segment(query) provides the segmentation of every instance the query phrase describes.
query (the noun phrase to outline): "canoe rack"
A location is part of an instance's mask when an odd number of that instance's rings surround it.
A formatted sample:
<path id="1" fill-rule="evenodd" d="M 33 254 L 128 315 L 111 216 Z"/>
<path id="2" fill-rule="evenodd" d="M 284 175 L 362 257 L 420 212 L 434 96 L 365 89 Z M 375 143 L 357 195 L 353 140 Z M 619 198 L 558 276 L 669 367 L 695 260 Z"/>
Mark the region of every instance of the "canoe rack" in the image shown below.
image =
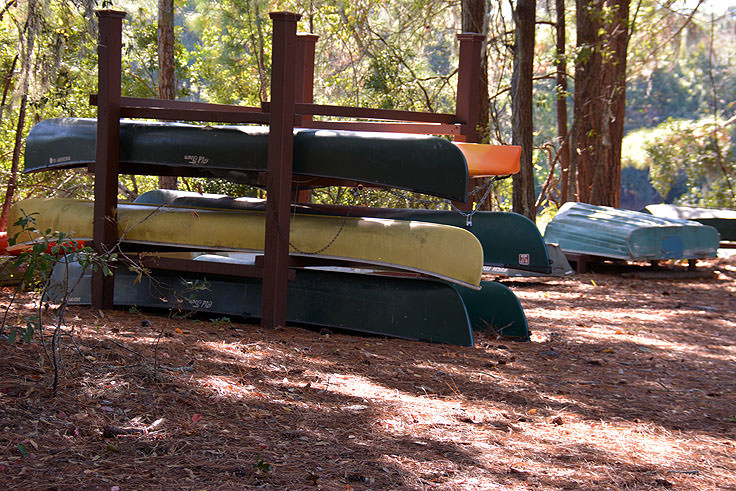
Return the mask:
<path id="1" fill-rule="evenodd" d="M 313 104 L 313 84 L 316 35 L 297 33 L 297 23 L 302 16 L 288 12 L 271 12 L 270 17 L 273 24 L 272 51 L 271 100 L 255 107 L 127 97 L 121 97 L 122 21 L 126 14 L 121 11 L 105 9 L 96 11 L 99 22 L 98 53 L 98 93 L 90 98 L 98 110 L 96 163 L 88 169 L 95 174 L 94 232 L 93 241 L 96 251 L 103 253 L 112 250 L 118 241 L 116 215 L 119 166 L 119 135 L 121 118 L 135 118 L 224 123 L 257 123 L 269 126 L 269 150 L 265 186 L 267 193 L 265 243 L 262 265 L 254 275 L 263 277 L 262 315 L 261 322 L 264 327 L 276 327 L 285 323 L 287 283 L 289 279 L 289 214 L 293 198 L 292 180 L 293 130 L 295 126 L 307 128 L 444 135 L 453 135 L 456 141 L 478 142 L 478 112 L 475 103 L 479 96 L 482 35 L 475 33 L 459 33 L 459 59 L 456 109 L 454 114 L 447 114 Z M 97 270 L 92 278 L 92 305 L 97 308 L 111 308 L 113 303 L 114 276 L 105 276 Z M 381 121 L 314 121 L 314 115 Z"/>

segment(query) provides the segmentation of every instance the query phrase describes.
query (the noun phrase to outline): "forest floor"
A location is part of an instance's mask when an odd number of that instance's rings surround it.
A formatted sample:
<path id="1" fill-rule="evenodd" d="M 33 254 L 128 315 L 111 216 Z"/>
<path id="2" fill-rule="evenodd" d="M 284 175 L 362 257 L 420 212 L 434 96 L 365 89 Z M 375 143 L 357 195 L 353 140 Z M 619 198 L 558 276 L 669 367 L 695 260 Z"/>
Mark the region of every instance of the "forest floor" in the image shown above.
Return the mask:
<path id="1" fill-rule="evenodd" d="M 54 374 L 40 344 L 0 344 L 0 489 L 69 490 L 221 489 L 360 490 L 417 489 L 476 490 L 695 490 L 736 489 L 736 257 L 700 262 L 695 276 L 681 269 L 652 272 L 639 266 L 560 278 L 504 279 L 520 298 L 533 331 L 531 342 L 506 342 L 478 332 L 475 347 L 469 348 L 315 331 L 293 327 L 271 330 L 223 319 L 172 319 L 156 313 L 71 307 L 64 318 L 63 371 L 56 396 L 49 389 Z M 8 314 L 8 326 L 24 325 L 24 317 L 33 316 L 37 297 L 26 293 L 15 300 Z M 5 288 L 0 301 L 6 308 L 13 290 Z"/>

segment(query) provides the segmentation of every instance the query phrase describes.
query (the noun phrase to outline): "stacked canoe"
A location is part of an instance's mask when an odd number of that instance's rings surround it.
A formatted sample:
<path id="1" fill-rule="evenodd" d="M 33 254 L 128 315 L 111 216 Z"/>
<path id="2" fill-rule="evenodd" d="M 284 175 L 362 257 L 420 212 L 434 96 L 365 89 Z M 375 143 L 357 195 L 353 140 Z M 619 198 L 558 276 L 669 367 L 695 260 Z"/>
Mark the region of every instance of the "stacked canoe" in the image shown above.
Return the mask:
<path id="1" fill-rule="evenodd" d="M 478 213 L 470 221 L 458 213 L 409 210 L 374 210 L 359 214 L 354 210 L 307 205 L 296 207 L 290 226 L 291 256 L 318 260 L 316 265 L 298 267 L 288 288 L 287 321 L 437 342 L 473 345 L 473 329 L 493 329 L 497 334 L 529 339 L 527 322 L 516 296 L 501 284 L 481 281 L 483 263 L 545 271 L 550 267 L 544 243 L 532 223 L 519 215 Z M 240 265 L 254 263 L 263 250 L 265 213 L 262 203 L 216 196 L 169 195 L 155 192 L 135 202 L 118 205 L 118 233 L 122 247 L 161 251 L 196 251 L 202 254 L 196 260 L 219 272 L 205 274 L 157 268 L 154 278 L 141 279 L 121 267 L 116 272 L 115 303 L 239 315 L 249 318 L 260 316 L 260 280 L 232 276 L 213 266 L 219 262 L 234 270 Z M 471 176 L 512 172 L 518 168 L 518 151 L 479 145 L 456 145 L 437 137 L 325 131 L 296 130 L 294 170 L 298 186 L 347 183 L 394 187 L 464 201 Z M 242 127 L 206 127 L 168 123 L 121 123 L 121 172 L 222 177 L 241 182 L 260 183 L 266 167 L 267 131 Z M 93 164 L 96 133 L 95 120 L 63 119 L 40 122 L 27 136 L 26 172 Z M 56 199 L 22 201 L 13 207 L 14 216 L 35 215 L 37 229 L 60 230 L 79 240 L 92 239 L 92 201 Z M 58 265 L 56 289 L 49 290 L 50 299 L 89 303 L 90 275 L 71 262 Z M 66 283 L 67 268 L 82 281 Z M 19 239 L 30 243 L 38 237 L 23 234 Z M 190 289 L 190 284 L 208 284 L 206 289 Z"/>

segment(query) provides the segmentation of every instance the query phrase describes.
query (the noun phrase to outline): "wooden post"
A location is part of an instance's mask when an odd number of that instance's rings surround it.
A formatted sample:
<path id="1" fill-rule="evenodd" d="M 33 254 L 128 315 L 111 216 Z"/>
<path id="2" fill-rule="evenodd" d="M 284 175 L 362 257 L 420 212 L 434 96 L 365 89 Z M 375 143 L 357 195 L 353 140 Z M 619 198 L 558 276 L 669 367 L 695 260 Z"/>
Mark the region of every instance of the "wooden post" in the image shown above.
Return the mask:
<path id="1" fill-rule="evenodd" d="M 295 83 L 296 88 L 295 102 L 313 103 L 314 98 L 314 67 L 316 43 L 319 36 L 312 34 L 299 34 L 296 39 L 297 43 Z M 297 115 L 296 120 L 298 125 L 303 121 L 308 121 L 313 119 L 311 115 Z"/>
<path id="2" fill-rule="evenodd" d="M 458 80 L 457 86 L 456 115 L 459 121 L 465 124 L 465 130 L 462 134 L 455 137 L 455 141 L 468 142 L 479 142 L 478 122 L 478 105 L 480 94 L 481 51 L 483 39 L 482 34 L 472 33 L 461 33 L 457 35 L 460 44 L 459 51 Z M 473 206 L 472 200 L 468 200 L 464 203 L 456 202 L 455 206 L 461 210 L 466 211 L 472 210 Z M 472 191 L 473 183 L 470 179 L 468 185 L 468 194 Z"/>
<path id="3" fill-rule="evenodd" d="M 297 36 L 296 91 L 296 102 L 312 103 L 314 91 L 314 71 L 315 47 L 319 36 L 312 34 L 301 34 Z M 311 190 L 307 189 L 296 189 L 295 201 L 299 203 L 309 203 L 311 200 Z M 310 115 L 296 115 L 296 124 L 301 125 L 305 121 L 310 121 L 314 118 Z"/>
<path id="4" fill-rule="evenodd" d="M 477 130 L 478 122 L 478 112 L 477 107 L 480 91 L 481 47 L 482 49 L 483 35 L 475 33 L 461 33 L 457 35 L 460 44 L 459 49 L 458 81 L 457 88 L 456 115 L 460 121 L 466 125 L 466 130 L 463 135 L 456 137 L 456 141 L 479 142 L 479 135 Z"/>
<path id="5" fill-rule="evenodd" d="M 264 274 L 262 290 L 262 326 L 271 328 L 284 325 L 286 320 L 286 302 L 288 277 L 290 212 L 293 154 L 293 134 L 295 111 L 297 45 L 296 36 L 296 27 L 301 15 L 287 12 L 272 12 L 270 16 L 273 23 L 271 92 L 271 111 L 268 158 L 265 244 L 264 251 Z"/>
<path id="6" fill-rule="evenodd" d="M 98 56 L 98 106 L 96 160 L 94 169 L 95 177 L 94 191 L 95 195 L 93 226 L 93 240 L 96 251 L 103 254 L 111 251 L 117 241 L 117 197 L 118 187 L 121 80 L 121 47 L 122 20 L 125 16 L 124 12 L 109 10 L 96 11 L 99 21 Z M 91 299 L 93 308 L 111 308 L 113 304 L 114 276 L 103 276 L 102 270 L 93 272 Z"/>

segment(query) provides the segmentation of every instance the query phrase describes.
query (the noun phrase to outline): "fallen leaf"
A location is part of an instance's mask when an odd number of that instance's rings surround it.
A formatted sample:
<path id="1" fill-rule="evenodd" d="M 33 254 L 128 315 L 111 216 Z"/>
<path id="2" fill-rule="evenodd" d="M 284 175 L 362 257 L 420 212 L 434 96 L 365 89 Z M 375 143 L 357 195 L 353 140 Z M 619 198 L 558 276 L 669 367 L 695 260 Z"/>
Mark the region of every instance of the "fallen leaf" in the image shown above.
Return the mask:
<path id="1" fill-rule="evenodd" d="M 202 415 L 198 413 L 195 413 L 192 417 L 192 422 L 196 423 L 200 421 L 202 419 Z"/>
<path id="2" fill-rule="evenodd" d="M 26 446 L 21 443 L 20 442 L 17 446 L 18 451 L 20 452 L 22 456 L 27 457 L 29 456 L 29 453 L 26 447 Z"/>

